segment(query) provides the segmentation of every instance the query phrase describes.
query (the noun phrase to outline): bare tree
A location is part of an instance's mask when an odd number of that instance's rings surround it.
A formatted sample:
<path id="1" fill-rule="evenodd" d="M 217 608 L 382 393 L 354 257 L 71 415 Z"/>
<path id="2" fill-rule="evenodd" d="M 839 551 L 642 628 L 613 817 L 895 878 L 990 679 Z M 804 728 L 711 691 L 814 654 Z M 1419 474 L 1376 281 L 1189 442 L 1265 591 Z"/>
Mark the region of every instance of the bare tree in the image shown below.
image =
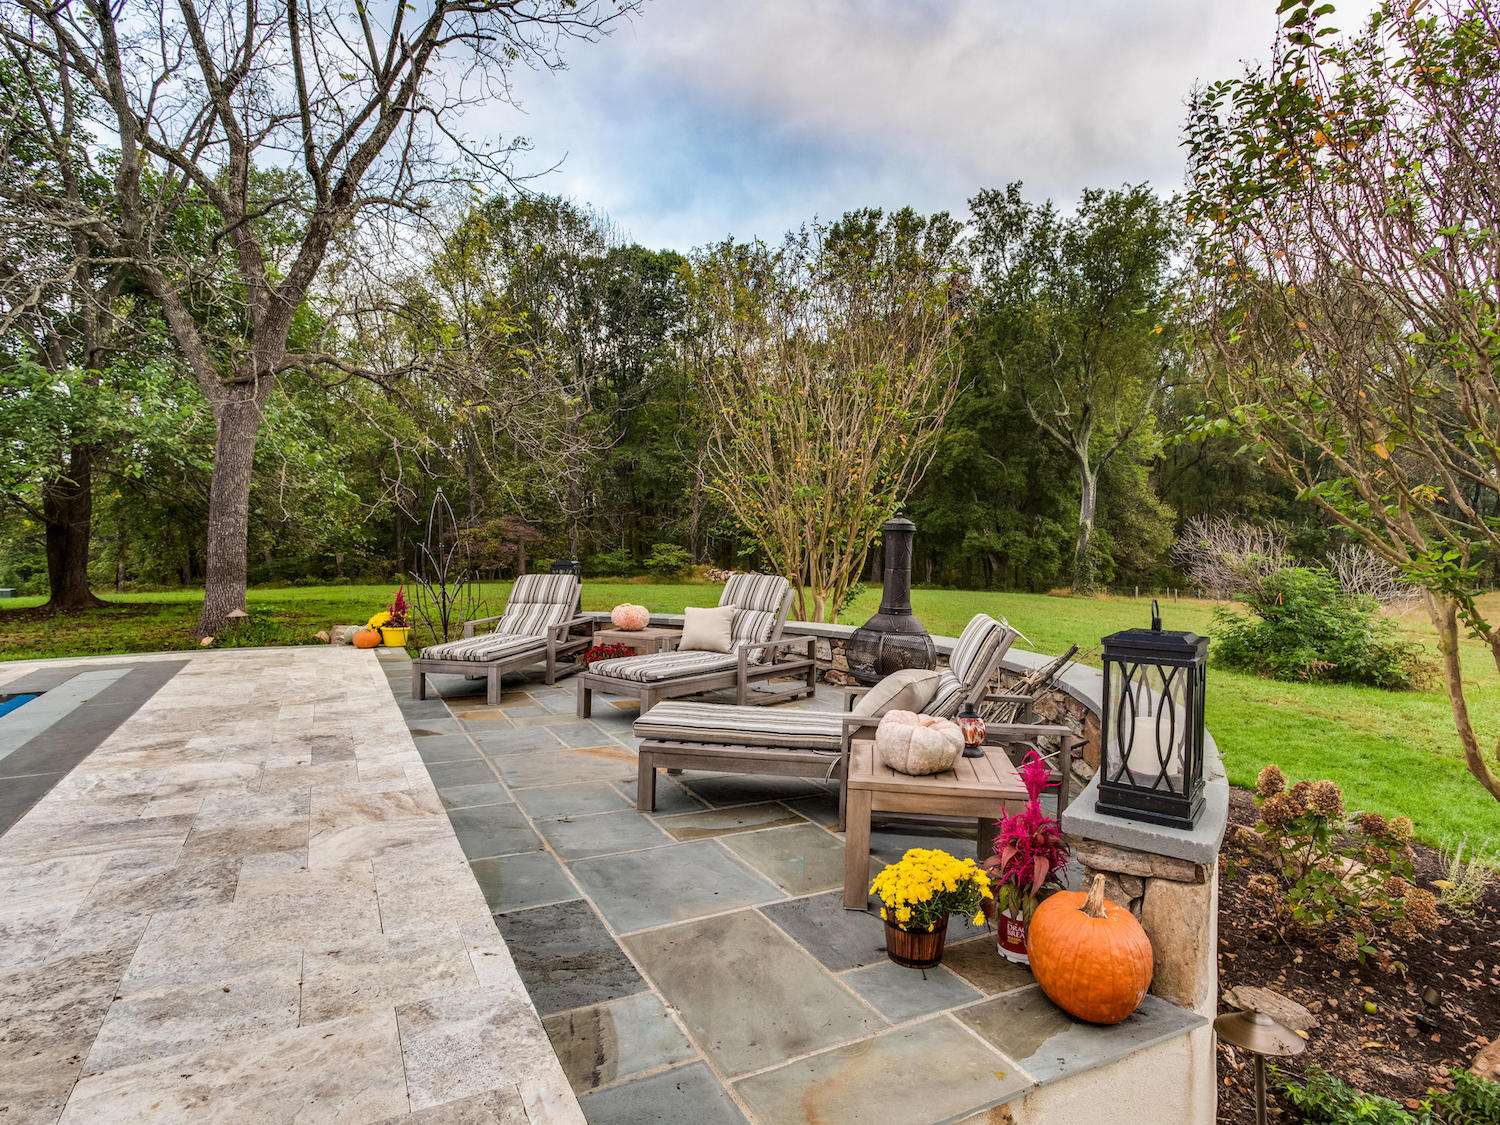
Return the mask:
<path id="1" fill-rule="evenodd" d="M 1500 8 L 1491 0 L 1382 3 L 1362 32 L 1345 39 L 1322 25 L 1326 9 L 1291 5 L 1271 63 L 1197 92 L 1187 126 L 1191 215 L 1194 221 L 1199 366 L 1219 414 L 1210 426 L 1246 435 L 1268 464 L 1356 539 L 1425 590 L 1459 740 L 1469 771 L 1498 800 L 1500 775 L 1481 749 L 1461 665 L 1460 622 L 1485 643 L 1500 667 L 1500 635 L 1479 608 L 1480 558 L 1500 555 L 1500 318 L 1500 189 Z"/>
<path id="2" fill-rule="evenodd" d="M 86 132 L 115 144 L 108 162 L 90 152 L 91 171 L 106 174 L 111 189 L 98 207 L 61 197 L 44 217 L 58 232 L 83 230 L 137 278 L 160 304 L 178 350 L 212 408 L 216 425 L 201 632 L 213 634 L 244 601 L 249 494 L 255 444 L 275 378 L 287 370 L 349 366 L 314 338 L 292 345 L 294 328 L 336 236 L 363 218 L 418 212 L 436 192 L 458 180 L 507 174 L 513 146 L 471 142 L 452 130 L 463 109 L 485 100 L 510 100 L 509 76 L 516 65 L 559 68 L 564 40 L 593 38 L 638 0 L 386 0 L 288 0 L 283 4 L 153 0 L 129 6 L 94 0 L 58 5 L 46 0 L 14 0 L 0 26 L 0 36 L 26 81 L 45 63 L 59 83 L 53 112 L 59 146 Z"/>
<path id="3" fill-rule="evenodd" d="M 1422 600 L 1422 588 L 1407 581 L 1400 569 L 1361 544 L 1347 542 L 1327 556 L 1329 570 L 1347 594 L 1369 598 L 1385 607 L 1399 607 Z"/>
<path id="4" fill-rule="evenodd" d="M 706 445 L 715 491 L 797 591 L 796 614 L 804 619 L 833 620 L 862 570 L 875 534 L 920 479 L 935 451 L 936 438 L 956 392 L 959 365 L 955 329 L 966 289 L 959 242 L 960 225 L 943 213 L 925 219 L 905 209 L 888 217 L 877 211 L 854 212 L 832 225 L 817 224 L 788 236 L 780 250 L 724 242 L 700 254 L 694 264 L 693 293 L 699 320 L 690 358 L 708 401 Z"/>
<path id="5" fill-rule="evenodd" d="M 1286 537 L 1277 529 L 1267 525 L 1254 525 L 1229 517 L 1196 516 L 1186 522 L 1181 535 L 1170 551 L 1172 558 L 1194 587 L 1207 596 L 1217 598 L 1237 598 L 1254 589 L 1267 577 L 1291 564 Z"/>

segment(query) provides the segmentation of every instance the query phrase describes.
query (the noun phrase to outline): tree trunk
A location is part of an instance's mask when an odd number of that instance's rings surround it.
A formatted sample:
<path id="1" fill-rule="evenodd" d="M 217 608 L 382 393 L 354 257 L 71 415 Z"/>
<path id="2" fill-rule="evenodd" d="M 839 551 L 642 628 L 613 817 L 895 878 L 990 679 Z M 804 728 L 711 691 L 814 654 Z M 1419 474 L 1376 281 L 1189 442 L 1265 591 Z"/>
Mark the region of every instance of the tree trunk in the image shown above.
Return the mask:
<path id="1" fill-rule="evenodd" d="M 1075 594 L 1092 594 L 1094 590 L 1094 562 L 1091 550 L 1091 541 L 1094 524 L 1098 482 L 1096 472 L 1084 461 L 1080 460 L 1079 469 L 1081 490 L 1078 525 L 1074 559 L 1072 589 Z"/>
<path id="2" fill-rule="evenodd" d="M 93 450 L 86 446 L 76 445 L 71 448 L 67 472 L 45 486 L 42 495 L 49 588 L 48 609 L 64 612 L 73 612 L 103 604 L 90 591 L 88 574 L 92 505 L 91 479 Z"/>
<path id="3" fill-rule="evenodd" d="M 261 404 L 255 400 L 222 402 L 216 410 L 216 440 L 208 514 L 204 604 L 199 623 L 199 636 L 215 636 L 225 627 L 230 612 L 245 609 L 248 541 L 248 512 L 254 455 L 262 416 Z"/>
<path id="4" fill-rule="evenodd" d="M 1500 778 L 1488 767 L 1471 720 L 1466 698 L 1461 666 L 1457 606 L 1450 599 L 1442 599 L 1428 590 L 1424 599 L 1431 620 L 1437 633 L 1439 653 L 1456 728 L 1469 771 L 1494 798 L 1500 801 Z M 1491 645 L 1497 666 L 1500 666 L 1500 650 Z M 1494 749 L 1496 760 L 1500 763 L 1500 745 Z"/>

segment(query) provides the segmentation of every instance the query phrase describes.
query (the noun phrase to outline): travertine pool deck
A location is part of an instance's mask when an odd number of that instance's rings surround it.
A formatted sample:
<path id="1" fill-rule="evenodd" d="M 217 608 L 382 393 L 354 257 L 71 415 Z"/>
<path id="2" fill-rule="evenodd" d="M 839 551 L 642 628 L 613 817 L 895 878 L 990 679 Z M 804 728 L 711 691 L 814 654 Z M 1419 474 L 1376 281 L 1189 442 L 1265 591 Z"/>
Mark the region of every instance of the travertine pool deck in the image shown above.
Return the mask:
<path id="1" fill-rule="evenodd" d="M 1118 1028 L 1102 1029 L 1074 1022 L 1044 998 L 1026 970 L 1002 961 L 991 938 L 955 919 L 943 965 L 924 974 L 889 962 L 878 916 L 842 909 L 843 837 L 836 832 L 836 789 L 805 779 L 687 773 L 659 779 L 656 812 L 635 812 L 634 701 L 604 700 L 590 721 L 575 718 L 573 688 L 510 678 L 499 706 L 486 706 L 481 683 L 433 676 L 437 699 L 412 701 L 405 654 L 383 653 L 380 660 L 512 956 L 590 1122 L 774 1123 L 963 1121 L 1050 1083 L 1102 1066 L 1184 1034 L 1205 1021 L 1154 997 Z M 914 845 L 973 854 L 973 831 L 893 822 L 875 826 L 872 873 Z M 837 707 L 834 692 L 801 706 Z"/>
<path id="2" fill-rule="evenodd" d="M 578 1122 L 581 1114 L 375 657 L 349 648 L 317 647 L 130 659 L 0 665 L 0 694 L 19 683 L 51 689 L 0 723 L 0 737 L 33 707 L 27 737 L 0 759 L 0 809 L 22 814 L 0 837 L 0 1121 L 379 1121 L 411 1115 L 437 1121 Z"/>

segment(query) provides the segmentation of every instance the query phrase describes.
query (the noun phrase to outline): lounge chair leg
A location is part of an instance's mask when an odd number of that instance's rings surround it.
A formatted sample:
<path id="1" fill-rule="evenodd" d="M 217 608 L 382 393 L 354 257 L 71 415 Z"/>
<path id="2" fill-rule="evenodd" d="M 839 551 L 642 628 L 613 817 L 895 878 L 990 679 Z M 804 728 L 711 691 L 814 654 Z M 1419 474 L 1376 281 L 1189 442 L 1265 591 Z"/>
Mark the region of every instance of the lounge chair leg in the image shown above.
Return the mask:
<path id="1" fill-rule="evenodd" d="M 740 706 L 746 705 L 748 700 L 747 691 L 748 684 L 744 678 L 738 680 L 736 687 L 736 704 Z"/>
<path id="2" fill-rule="evenodd" d="M 495 706 L 499 704 L 501 696 L 501 685 L 502 677 L 498 667 L 491 667 L 487 673 L 487 680 L 486 701 L 488 706 Z"/>
<path id="3" fill-rule="evenodd" d="M 426 673 L 417 665 L 413 663 L 412 674 L 411 695 L 413 699 L 421 701 L 426 699 Z"/>
<path id="4" fill-rule="evenodd" d="M 651 812 L 655 810 L 655 789 L 656 771 L 653 757 L 650 753 L 643 751 L 639 753 L 638 764 L 637 795 L 637 810 L 643 812 Z"/>
<path id="5" fill-rule="evenodd" d="M 544 681 L 546 685 L 551 686 L 555 684 L 556 678 L 556 665 L 554 652 L 549 648 L 546 658 L 545 666 Z"/>
<path id="6" fill-rule="evenodd" d="M 576 702 L 576 711 L 577 717 L 586 719 L 591 716 L 591 703 L 592 691 L 581 678 L 577 683 Z"/>

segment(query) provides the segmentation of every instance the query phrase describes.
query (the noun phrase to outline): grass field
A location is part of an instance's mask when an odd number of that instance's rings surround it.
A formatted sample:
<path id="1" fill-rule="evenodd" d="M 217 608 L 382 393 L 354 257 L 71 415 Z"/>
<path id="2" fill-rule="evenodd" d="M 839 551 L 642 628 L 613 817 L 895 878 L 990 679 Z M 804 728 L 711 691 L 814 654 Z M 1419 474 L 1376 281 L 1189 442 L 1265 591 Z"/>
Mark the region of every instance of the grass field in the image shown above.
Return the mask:
<path id="1" fill-rule="evenodd" d="M 1493 846 L 1500 842 L 1500 807 L 1470 778 L 1460 758 L 1445 695 L 1439 690 L 1397 694 L 1368 688 L 1280 683 L 1215 668 L 1209 677 L 1208 722 L 1222 750 L 1231 781 L 1246 787 L 1265 763 L 1275 761 L 1292 777 L 1330 777 L 1342 784 L 1351 807 L 1412 816 L 1426 842 L 1449 845 L 1464 837 Z M 42 599 L 17 599 L 0 604 L 0 660 L 193 648 L 193 628 L 201 595 L 193 590 L 113 596 L 105 607 L 75 618 L 50 618 L 25 611 Z M 1004 616 L 1028 638 L 1020 647 L 1055 654 L 1074 642 L 1091 647 L 1105 634 L 1149 621 L 1148 600 L 1107 597 L 1080 599 L 1047 595 L 920 589 L 913 592 L 914 610 L 933 633 L 955 635 L 977 609 Z M 314 633 L 333 624 L 360 622 L 384 605 L 393 591 L 387 586 L 312 586 L 252 589 L 248 600 L 252 617 L 232 641 L 240 645 L 312 643 Z M 687 604 L 711 604 L 714 587 L 591 580 L 584 584 L 585 609 L 606 609 L 628 599 L 660 612 L 678 612 Z M 1466 644 L 1465 661 L 1475 722 L 1483 739 L 1500 730 L 1500 677 L 1482 645 Z M 1212 602 L 1185 600 L 1164 605 L 1166 627 L 1211 632 Z M 880 592 L 869 589 L 844 614 L 850 623 L 860 623 L 877 609 Z M 484 613 L 499 613 L 508 586 L 499 582 L 484 587 Z M 1429 640 L 1425 619 L 1418 614 L 1400 623 L 1422 642 Z"/>

